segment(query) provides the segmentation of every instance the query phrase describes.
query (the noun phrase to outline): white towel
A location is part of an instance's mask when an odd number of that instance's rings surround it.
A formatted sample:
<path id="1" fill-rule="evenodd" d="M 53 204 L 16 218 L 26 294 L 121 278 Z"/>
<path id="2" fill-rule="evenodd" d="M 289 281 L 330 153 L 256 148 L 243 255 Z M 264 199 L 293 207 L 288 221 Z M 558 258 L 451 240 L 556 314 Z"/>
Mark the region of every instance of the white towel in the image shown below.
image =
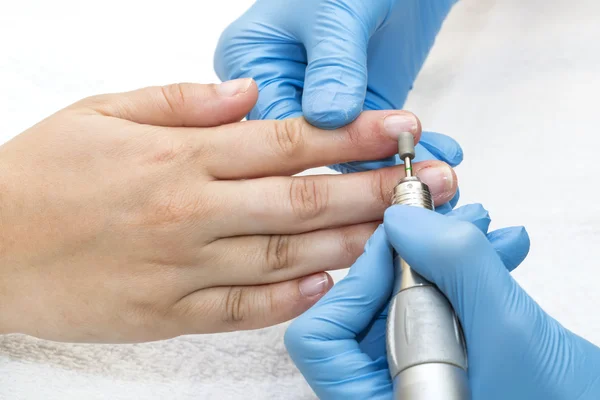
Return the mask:
<path id="1" fill-rule="evenodd" d="M 600 170 L 596 156 L 600 138 L 597 134 L 598 95 L 600 91 L 599 2 L 595 0 L 462 0 L 450 16 L 406 106 L 420 116 L 425 128 L 453 135 L 465 147 L 465 163 L 458 169 L 463 202 L 482 202 L 491 210 L 495 228 L 517 223 L 526 225 L 532 237 L 532 254 L 515 275 L 540 303 L 567 326 L 600 345 L 600 318 L 594 306 L 600 304 L 600 291 L 594 291 L 598 276 L 600 209 L 596 187 Z M 210 62 L 211 49 L 225 24 L 249 5 L 251 0 L 210 3 L 199 1 L 169 1 L 161 9 L 150 2 L 132 1 L 118 6 L 115 0 L 93 12 L 95 18 L 111 18 L 112 24 L 97 23 L 96 29 L 112 28 L 93 37 L 90 17 L 83 12 L 88 3 L 71 1 L 78 14 L 56 22 L 62 2 L 29 2 L 21 10 L 31 22 L 48 28 L 49 38 L 14 34 L 23 22 L 0 16 L 0 36 L 13 39 L 2 52 L 9 55 L 9 63 L 0 63 L 0 105 L 11 112 L 0 121 L 0 131 L 16 133 L 64 104 L 87 94 L 173 81 L 213 79 Z M 71 345 L 51 343 L 20 336 L 0 337 L 0 399 L 113 399 L 308 399 L 315 398 L 289 360 L 282 343 L 285 325 L 263 330 L 220 335 L 185 337 L 163 342 L 128 346 Z M 81 48 L 77 57 L 56 41 L 76 35 L 79 29 L 85 29 L 95 49 Z M 118 40 L 123 28 L 115 19 L 137 30 L 133 35 L 141 49 Z M 167 43 L 170 60 L 162 62 L 149 53 Z M 149 12 L 163 16 L 159 33 L 148 20 Z M 189 40 L 199 40 L 194 52 L 189 52 Z M 129 19 L 137 5 L 140 18 Z M 196 15 L 186 10 L 195 7 Z"/>
<path id="2" fill-rule="evenodd" d="M 216 399 L 314 399 L 312 392 L 290 361 L 283 345 L 284 325 L 272 328 L 256 331 L 214 335 L 200 335 L 183 337 L 173 340 L 135 345 L 104 345 L 58 344 L 17 335 L 0 337 L 0 399 L 31 399 L 58 400 L 73 399 L 132 399 Z"/>

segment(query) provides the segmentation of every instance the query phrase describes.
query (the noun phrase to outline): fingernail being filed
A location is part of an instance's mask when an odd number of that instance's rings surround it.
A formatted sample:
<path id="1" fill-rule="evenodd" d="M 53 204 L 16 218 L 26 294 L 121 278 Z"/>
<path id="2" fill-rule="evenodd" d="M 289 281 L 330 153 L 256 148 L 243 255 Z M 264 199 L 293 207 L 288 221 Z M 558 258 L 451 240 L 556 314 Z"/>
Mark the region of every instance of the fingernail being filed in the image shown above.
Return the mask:
<path id="1" fill-rule="evenodd" d="M 419 123 L 415 115 L 408 113 L 398 114 L 388 115 L 384 120 L 384 128 L 386 135 L 393 139 L 397 139 L 400 133 L 409 132 L 416 133 L 418 129 Z"/>
<path id="2" fill-rule="evenodd" d="M 440 164 L 427 167 L 417 171 L 417 175 L 429 188 L 437 204 L 444 203 L 450 200 L 454 195 L 456 189 L 454 172 L 449 165 L 441 163 Z"/>
<path id="3" fill-rule="evenodd" d="M 321 273 L 319 274 L 313 275 L 305 278 L 300 281 L 299 285 L 299 289 L 301 293 L 304 297 L 311 297 L 319 295 L 325 293 L 329 288 L 330 284 L 328 275 L 325 273 Z"/>
<path id="4" fill-rule="evenodd" d="M 225 97 L 233 97 L 239 94 L 245 93 L 250 87 L 253 81 L 251 78 L 242 78 L 244 79 L 239 79 L 227 81 L 220 84 L 216 86 L 216 90 L 219 95 Z"/>

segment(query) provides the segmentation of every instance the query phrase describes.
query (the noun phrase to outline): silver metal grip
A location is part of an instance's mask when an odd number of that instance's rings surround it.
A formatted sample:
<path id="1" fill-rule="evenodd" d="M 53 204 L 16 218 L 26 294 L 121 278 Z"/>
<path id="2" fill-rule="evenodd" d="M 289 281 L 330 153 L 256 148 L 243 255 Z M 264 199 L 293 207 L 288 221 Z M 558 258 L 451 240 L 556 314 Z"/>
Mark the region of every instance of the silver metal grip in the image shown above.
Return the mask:
<path id="1" fill-rule="evenodd" d="M 387 337 L 388 362 L 394 385 L 395 398 L 403 400 L 465 400 L 470 398 L 467 376 L 467 360 L 461 328 L 453 310 L 445 296 L 434 286 L 429 283 L 402 290 L 393 297 L 388 314 Z"/>
<path id="2" fill-rule="evenodd" d="M 416 177 L 406 177 L 395 187 L 392 199 L 392 205 L 399 205 L 397 204 L 426 208 L 432 210 L 434 209 L 433 200 L 431 194 L 427 185 L 423 183 Z"/>
<path id="3" fill-rule="evenodd" d="M 387 345 L 388 363 L 394 386 L 394 399 L 399 400 L 470 400 L 470 393 L 467 371 L 467 358 L 462 330 L 452 307 L 446 297 L 432 284 L 418 274 L 398 255 L 394 253 L 394 264 L 395 272 L 394 293 L 390 306 L 387 323 Z M 433 210 L 433 202 L 428 187 L 416 177 L 406 177 L 396 186 L 392 203 L 415 206 Z"/>

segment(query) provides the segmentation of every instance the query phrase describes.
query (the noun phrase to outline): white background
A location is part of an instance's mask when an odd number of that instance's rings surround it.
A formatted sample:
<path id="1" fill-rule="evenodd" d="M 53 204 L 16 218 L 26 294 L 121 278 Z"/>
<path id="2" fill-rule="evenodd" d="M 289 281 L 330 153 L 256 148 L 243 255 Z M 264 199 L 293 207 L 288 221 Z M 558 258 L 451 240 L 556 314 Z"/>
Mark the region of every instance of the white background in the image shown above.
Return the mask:
<path id="1" fill-rule="evenodd" d="M 533 241 L 530 257 L 515 274 L 523 286 L 553 315 L 571 329 L 600 345 L 600 316 L 596 310 L 600 302 L 598 262 L 600 253 L 600 223 L 598 147 L 600 143 L 597 126 L 600 85 L 600 3 L 596 0 L 464 0 L 454 9 L 405 107 L 419 115 L 426 129 L 447 133 L 460 141 L 465 150 L 465 161 L 458 170 L 463 202 L 481 202 L 492 212 L 493 226 L 526 225 Z M 217 82 L 212 66 L 213 51 L 221 31 L 253 2 L 249 0 L 104 1 L 100 2 L 66 1 L 0 0 L 0 142 L 8 139 L 65 105 L 89 95 L 181 81 Z M 183 339 L 158 344 L 118 347 L 59 345 L 26 338 L 0 337 L 0 398 L 86 399 L 181 398 L 282 398 L 280 388 L 292 398 L 310 398 L 309 392 L 285 357 L 281 341 L 282 326 L 261 332 Z"/>

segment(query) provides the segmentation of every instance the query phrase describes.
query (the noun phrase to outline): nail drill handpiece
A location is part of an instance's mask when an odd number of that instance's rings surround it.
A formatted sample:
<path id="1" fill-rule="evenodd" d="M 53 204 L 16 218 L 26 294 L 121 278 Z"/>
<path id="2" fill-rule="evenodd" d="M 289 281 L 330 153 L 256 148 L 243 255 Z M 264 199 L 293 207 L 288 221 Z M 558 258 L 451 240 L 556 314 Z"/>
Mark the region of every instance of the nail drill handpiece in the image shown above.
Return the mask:
<path id="1" fill-rule="evenodd" d="M 452 307 L 446 298 L 437 288 L 414 271 L 398 254 L 394 253 L 394 261 L 395 275 L 394 290 L 388 314 L 386 339 L 389 369 L 394 384 L 394 400 L 470 400 L 470 393 L 467 376 L 467 358 L 462 330 Z M 415 154 L 413 134 L 406 133 L 399 136 L 398 143 L 398 154 L 405 163 L 406 177 L 401 180 L 394 190 L 392 205 L 399 204 L 434 209 L 433 201 L 428 186 L 413 175 L 412 164 Z"/>

